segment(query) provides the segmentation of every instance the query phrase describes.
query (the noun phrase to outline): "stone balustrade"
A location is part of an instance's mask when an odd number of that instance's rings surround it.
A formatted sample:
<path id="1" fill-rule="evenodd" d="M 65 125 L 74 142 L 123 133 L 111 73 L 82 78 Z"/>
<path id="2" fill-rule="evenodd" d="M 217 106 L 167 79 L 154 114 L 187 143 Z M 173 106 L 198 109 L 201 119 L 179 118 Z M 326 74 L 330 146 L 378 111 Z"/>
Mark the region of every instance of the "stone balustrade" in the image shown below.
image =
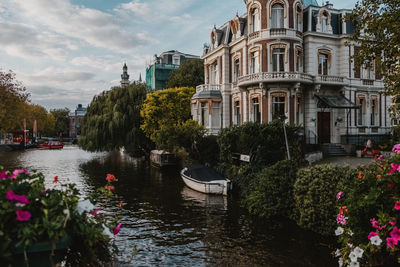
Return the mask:
<path id="1" fill-rule="evenodd" d="M 264 82 L 292 82 L 313 83 L 314 79 L 312 75 L 307 74 L 303 73 L 287 72 L 259 72 L 261 73 L 256 73 L 248 75 L 243 76 L 238 78 L 238 86 L 244 86 L 250 84 Z"/>

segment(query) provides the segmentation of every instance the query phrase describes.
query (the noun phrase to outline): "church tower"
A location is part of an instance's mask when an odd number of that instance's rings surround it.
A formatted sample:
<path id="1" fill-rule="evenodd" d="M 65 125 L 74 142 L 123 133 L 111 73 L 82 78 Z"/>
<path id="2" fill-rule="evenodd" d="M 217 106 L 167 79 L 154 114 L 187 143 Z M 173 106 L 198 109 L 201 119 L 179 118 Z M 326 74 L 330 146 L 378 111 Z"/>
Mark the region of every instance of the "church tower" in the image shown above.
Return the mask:
<path id="1" fill-rule="evenodd" d="M 121 87 L 123 88 L 129 85 L 130 81 L 129 83 L 129 76 L 127 71 L 128 69 L 126 63 L 125 63 L 123 67 L 123 74 L 121 76 Z"/>

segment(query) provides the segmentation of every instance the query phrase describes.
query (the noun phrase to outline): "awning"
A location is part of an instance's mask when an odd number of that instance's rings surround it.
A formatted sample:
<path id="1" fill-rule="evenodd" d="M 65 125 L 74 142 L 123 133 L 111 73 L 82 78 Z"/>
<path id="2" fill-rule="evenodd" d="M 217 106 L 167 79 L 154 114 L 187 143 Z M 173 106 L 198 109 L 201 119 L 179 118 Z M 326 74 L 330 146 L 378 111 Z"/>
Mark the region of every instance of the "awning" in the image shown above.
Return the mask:
<path id="1" fill-rule="evenodd" d="M 346 109 L 359 109 L 360 107 L 355 104 L 345 97 L 340 95 L 341 96 L 336 96 L 318 95 L 314 95 L 317 97 L 318 101 L 317 106 L 320 108 L 325 108 Z"/>
<path id="2" fill-rule="evenodd" d="M 215 99 L 222 99 L 222 95 L 220 91 L 216 90 L 209 90 L 207 91 L 203 91 L 199 92 L 194 95 L 193 95 L 192 99 L 210 99 L 208 98 Z"/>

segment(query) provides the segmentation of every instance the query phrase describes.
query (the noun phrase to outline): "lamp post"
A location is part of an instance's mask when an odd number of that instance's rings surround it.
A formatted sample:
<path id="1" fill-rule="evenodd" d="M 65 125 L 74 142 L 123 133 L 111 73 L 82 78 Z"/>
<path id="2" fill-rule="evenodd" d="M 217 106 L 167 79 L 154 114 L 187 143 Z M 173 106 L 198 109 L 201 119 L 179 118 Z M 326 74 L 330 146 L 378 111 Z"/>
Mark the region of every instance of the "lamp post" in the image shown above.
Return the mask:
<path id="1" fill-rule="evenodd" d="M 288 160 L 291 160 L 290 152 L 289 147 L 287 135 L 286 130 L 285 121 L 286 117 L 284 116 L 285 115 L 281 116 L 281 118 L 283 125 L 284 134 L 285 138 L 286 148 L 287 152 Z"/>

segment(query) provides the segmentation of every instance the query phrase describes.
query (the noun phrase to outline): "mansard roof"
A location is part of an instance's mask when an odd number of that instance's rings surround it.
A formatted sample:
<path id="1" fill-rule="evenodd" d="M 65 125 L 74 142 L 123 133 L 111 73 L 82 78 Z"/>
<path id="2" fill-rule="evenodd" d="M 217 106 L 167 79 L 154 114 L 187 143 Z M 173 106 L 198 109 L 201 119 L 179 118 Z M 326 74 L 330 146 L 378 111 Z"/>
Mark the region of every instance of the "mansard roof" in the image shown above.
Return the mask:
<path id="1" fill-rule="evenodd" d="M 319 6 L 316 0 L 303 0 L 303 8 L 305 8 L 309 6 Z"/>

